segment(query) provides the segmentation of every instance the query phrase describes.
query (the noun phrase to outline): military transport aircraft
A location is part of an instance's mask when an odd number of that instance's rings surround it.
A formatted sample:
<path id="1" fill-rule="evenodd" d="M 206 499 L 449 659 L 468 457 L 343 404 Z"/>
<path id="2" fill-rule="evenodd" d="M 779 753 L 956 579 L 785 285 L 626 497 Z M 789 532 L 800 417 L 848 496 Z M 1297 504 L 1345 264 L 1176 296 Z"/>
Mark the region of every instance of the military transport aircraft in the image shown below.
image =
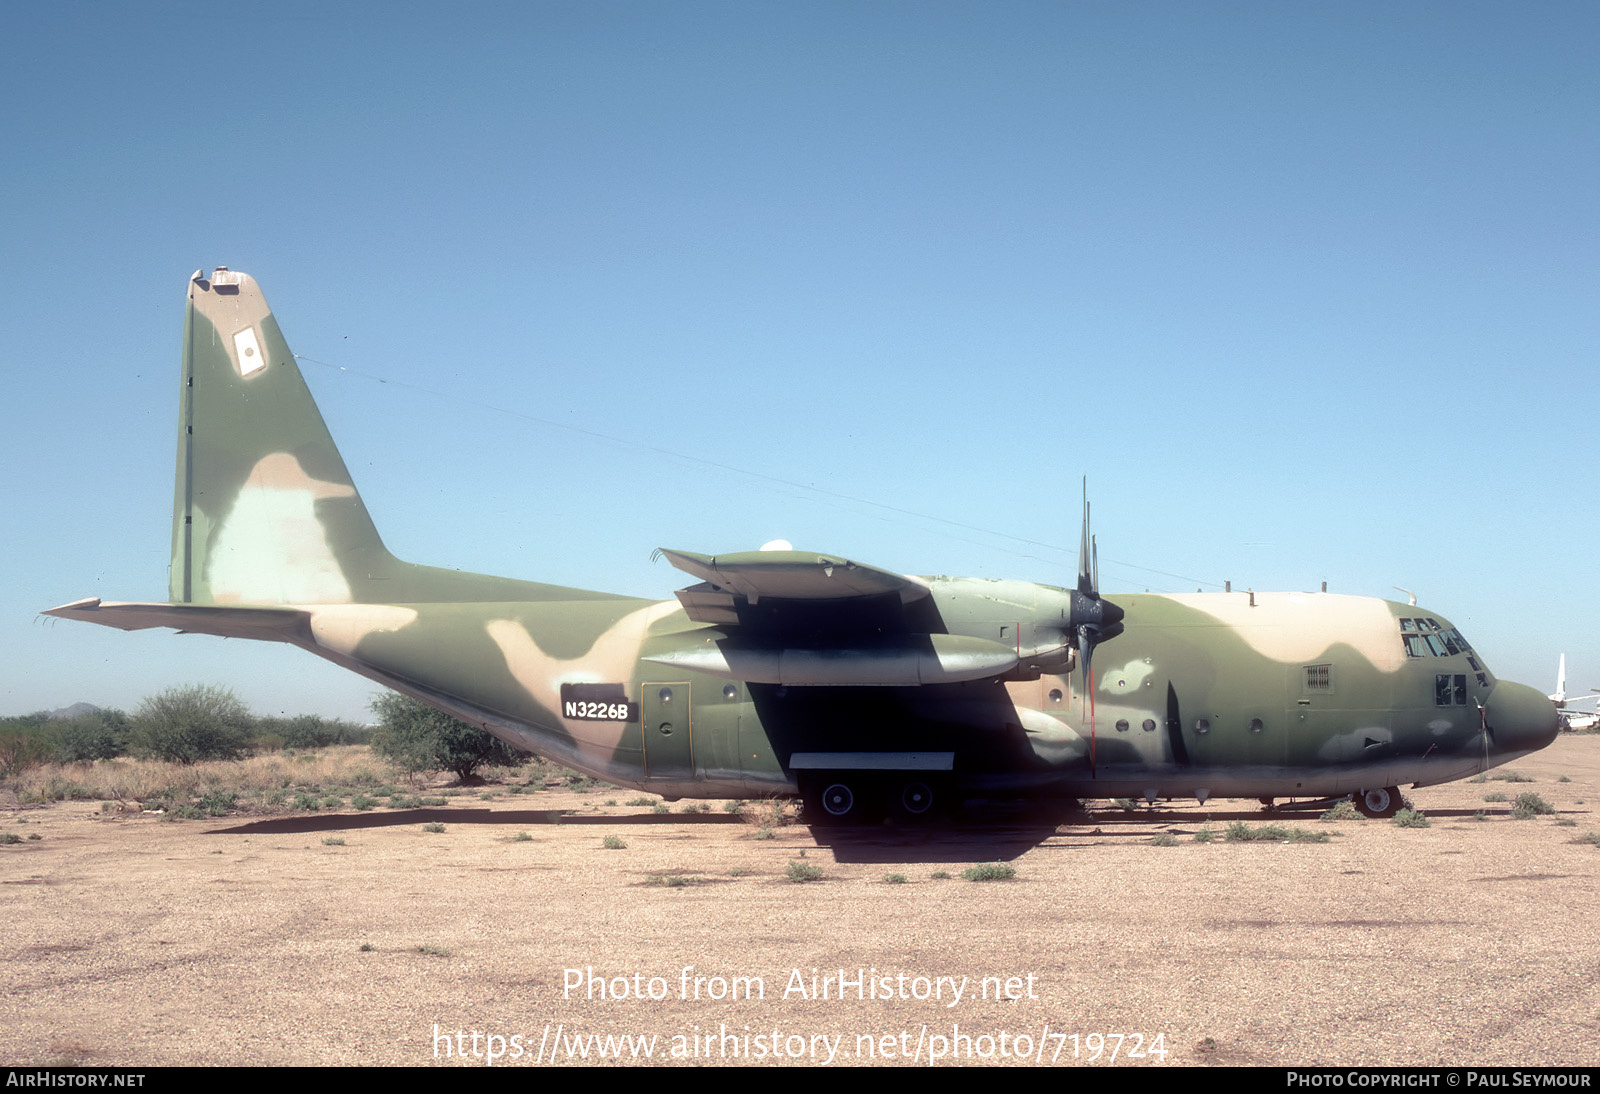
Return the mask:
<path id="1" fill-rule="evenodd" d="M 1536 689 L 1497 679 L 1459 631 L 1439 614 L 1396 602 L 1322 593 L 1133 594 L 1109 600 L 1098 591 L 1086 505 L 1076 589 L 1012 580 L 906 576 L 832 554 L 788 549 L 719 554 L 661 552 L 696 581 L 665 603 L 405 563 L 386 550 L 256 282 L 222 267 L 189 281 L 168 603 L 76 601 L 47 614 L 125 629 L 155 628 L 290 643 L 448 712 L 509 742 L 603 780 L 672 797 L 801 796 L 816 819 L 852 822 L 887 809 L 904 818 L 926 817 L 958 797 L 1328 798 L 1349 795 L 1365 814 L 1387 816 L 1400 807 L 1399 787 L 1458 780 L 1549 745 L 1557 734 L 1556 706 Z"/>

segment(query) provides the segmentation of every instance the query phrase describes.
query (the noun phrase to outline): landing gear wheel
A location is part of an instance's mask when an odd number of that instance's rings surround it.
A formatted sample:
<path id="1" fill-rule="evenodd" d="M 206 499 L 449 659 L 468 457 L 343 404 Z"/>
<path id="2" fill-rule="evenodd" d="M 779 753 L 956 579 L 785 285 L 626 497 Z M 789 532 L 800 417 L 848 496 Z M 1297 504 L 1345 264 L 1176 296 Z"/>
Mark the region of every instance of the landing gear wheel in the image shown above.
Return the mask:
<path id="1" fill-rule="evenodd" d="M 820 795 L 819 800 L 823 813 L 836 820 L 842 820 L 849 817 L 858 810 L 855 791 L 846 782 L 836 782 L 826 785 Z"/>
<path id="2" fill-rule="evenodd" d="M 1403 807 L 1403 800 L 1398 786 L 1358 791 L 1351 797 L 1355 808 L 1366 817 L 1375 818 L 1391 818 Z"/>
<path id="3" fill-rule="evenodd" d="M 815 824 L 832 826 L 860 824 L 868 820 L 875 801 L 872 786 L 865 780 L 848 776 L 837 775 L 818 778 L 805 789 L 804 798 L 810 821 Z"/>
<path id="4" fill-rule="evenodd" d="M 933 784 L 922 780 L 912 779 L 898 785 L 897 811 L 904 820 L 915 822 L 922 822 L 932 819 L 939 809 L 941 796 Z"/>

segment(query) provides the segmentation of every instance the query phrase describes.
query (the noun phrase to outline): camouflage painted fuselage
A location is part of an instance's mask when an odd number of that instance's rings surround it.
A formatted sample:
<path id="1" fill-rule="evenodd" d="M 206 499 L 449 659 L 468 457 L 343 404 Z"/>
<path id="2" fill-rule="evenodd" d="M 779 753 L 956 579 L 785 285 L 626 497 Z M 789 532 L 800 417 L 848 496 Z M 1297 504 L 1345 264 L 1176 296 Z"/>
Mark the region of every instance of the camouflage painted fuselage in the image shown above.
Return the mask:
<path id="1" fill-rule="evenodd" d="M 798 793 L 793 754 L 951 755 L 951 776 L 973 793 L 1046 793 L 1088 797 L 1326 796 L 1375 787 L 1436 783 L 1467 777 L 1548 744 L 1555 735 L 1553 707 L 1535 690 L 1493 679 L 1472 650 L 1411 657 L 1402 642 L 1401 618 L 1448 622 L 1394 602 L 1326 594 L 1236 594 L 1125 596 L 1126 628 L 1097 658 L 1092 711 L 1078 672 L 907 686 L 806 686 L 736 681 L 704 673 L 665 670 L 651 658 L 726 640 L 727 630 L 690 621 L 678 603 L 623 600 L 307 608 L 312 651 L 439 705 L 521 746 L 608 781 L 688 797 Z M 931 579 L 935 602 L 954 617 L 991 583 L 964 579 Z M 884 758 L 877 771 L 914 770 Z"/>
<path id="2" fill-rule="evenodd" d="M 442 708 L 515 744 L 610 782 L 688 798 L 802 793 L 808 781 L 926 780 L 958 793 L 1176 797 L 1313 797 L 1462 778 L 1551 743 L 1557 714 L 1543 694 L 1495 678 L 1447 620 L 1391 601 L 1333 595 L 1240 593 L 1118 596 L 1123 625 L 1094 654 L 1091 692 L 1073 644 L 1074 592 L 1025 582 L 901 576 L 835 556 L 790 550 L 721 556 L 666 551 L 673 564 L 705 580 L 662 603 L 407 564 L 386 551 L 257 286 L 248 276 L 221 271 L 191 280 L 181 404 L 170 601 L 162 603 L 75 602 L 50 613 L 129 629 L 153 626 L 290 643 Z"/>

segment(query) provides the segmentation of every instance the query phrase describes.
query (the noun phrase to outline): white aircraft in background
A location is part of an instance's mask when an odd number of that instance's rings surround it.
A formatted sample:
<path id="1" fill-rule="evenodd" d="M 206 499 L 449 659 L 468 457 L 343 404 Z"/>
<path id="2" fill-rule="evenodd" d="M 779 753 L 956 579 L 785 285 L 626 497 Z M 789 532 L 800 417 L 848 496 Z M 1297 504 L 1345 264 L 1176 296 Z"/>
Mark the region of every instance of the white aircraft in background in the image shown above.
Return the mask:
<path id="1" fill-rule="evenodd" d="M 1562 728 L 1570 731 L 1591 730 L 1600 725 L 1600 707 L 1595 711 L 1568 711 L 1568 703 L 1587 703 L 1600 701 L 1600 689 L 1590 689 L 1591 695 L 1569 699 L 1566 693 L 1566 672 L 1564 652 L 1559 659 L 1557 691 L 1549 697 L 1557 707 Z"/>

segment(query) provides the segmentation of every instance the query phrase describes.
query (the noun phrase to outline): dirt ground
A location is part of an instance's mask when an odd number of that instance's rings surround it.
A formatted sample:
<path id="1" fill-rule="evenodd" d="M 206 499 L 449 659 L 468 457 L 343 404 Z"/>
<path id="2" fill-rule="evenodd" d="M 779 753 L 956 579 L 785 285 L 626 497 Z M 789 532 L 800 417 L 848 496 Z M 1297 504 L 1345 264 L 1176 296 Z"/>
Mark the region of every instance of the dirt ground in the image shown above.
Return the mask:
<path id="1" fill-rule="evenodd" d="M 1600 736 L 1570 737 L 1512 767 L 1535 782 L 1459 783 L 1407 792 L 1432 827 L 1264 816 L 1253 801 L 1125 813 L 1106 807 L 1057 821 L 998 808 L 957 829 L 835 832 L 795 824 L 762 839 L 757 827 L 725 812 L 656 814 L 619 789 L 473 800 L 433 809 L 167 823 L 154 815 L 102 815 L 96 802 L 0 810 L 0 829 L 25 838 L 0 847 L 1 1063 L 29 1065 L 382 1064 L 719 1063 L 1047 1063 L 1190 1064 L 1594 1064 L 1600 1021 L 1600 960 L 1595 943 L 1600 847 L 1573 839 L 1600 829 Z M 1196 842 L 1193 833 L 1241 819 L 1337 833 L 1330 843 Z M 1485 795 L 1533 791 L 1557 807 L 1556 815 L 1519 821 Z M 969 883 L 960 872 L 985 861 L 1015 868 L 1010 881 Z M 789 881 L 794 863 L 821 868 L 819 881 Z"/>

